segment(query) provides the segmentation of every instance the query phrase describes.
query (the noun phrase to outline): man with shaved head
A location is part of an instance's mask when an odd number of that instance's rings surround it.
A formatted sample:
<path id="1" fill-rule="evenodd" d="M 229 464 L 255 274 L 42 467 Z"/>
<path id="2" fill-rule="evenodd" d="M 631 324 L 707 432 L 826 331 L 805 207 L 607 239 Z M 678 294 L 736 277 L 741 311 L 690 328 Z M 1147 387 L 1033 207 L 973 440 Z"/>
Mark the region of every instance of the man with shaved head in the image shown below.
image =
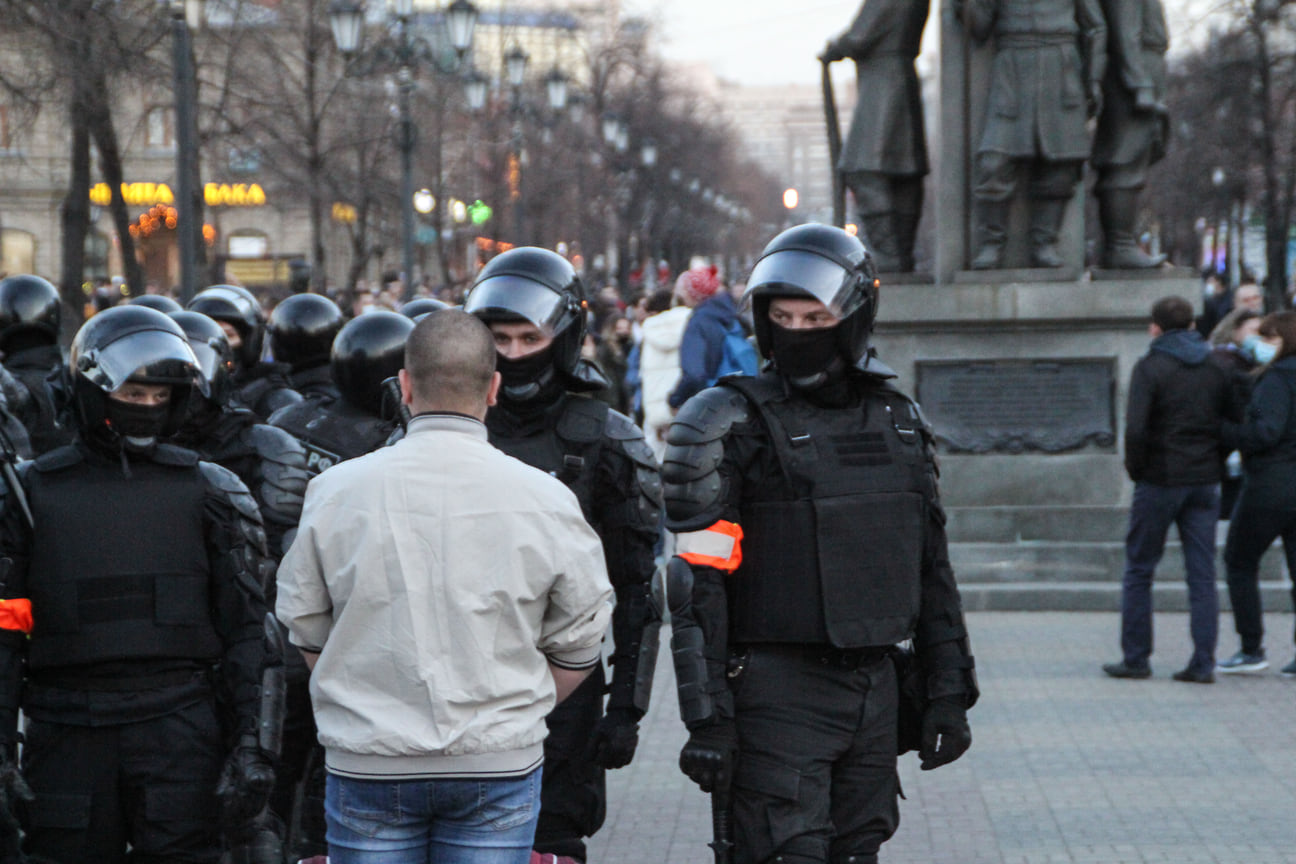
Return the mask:
<path id="1" fill-rule="evenodd" d="M 423 318 L 409 336 L 399 383 L 412 415 L 406 436 L 396 444 L 332 467 L 310 482 L 298 535 L 280 567 L 277 613 L 312 667 L 311 696 L 328 771 L 325 807 L 332 864 L 431 860 L 483 864 L 526 864 L 539 814 L 545 716 L 600 663 L 600 646 L 610 618 L 612 594 L 598 537 L 584 520 L 577 499 L 560 481 L 490 446 L 483 420 L 500 387 L 493 336 L 473 315 L 443 309 Z"/>

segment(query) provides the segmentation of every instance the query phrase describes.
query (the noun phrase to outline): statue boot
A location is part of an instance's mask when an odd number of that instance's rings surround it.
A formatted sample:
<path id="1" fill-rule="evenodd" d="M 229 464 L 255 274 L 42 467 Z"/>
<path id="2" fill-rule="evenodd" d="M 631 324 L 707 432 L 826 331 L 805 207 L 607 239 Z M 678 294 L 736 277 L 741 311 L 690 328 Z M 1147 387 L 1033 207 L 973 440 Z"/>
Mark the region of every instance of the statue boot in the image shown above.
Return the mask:
<path id="1" fill-rule="evenodd" d="M 1100 220 L 1104 237 L 1101 267 L 1111 269 L 1149 269 L 1158 267 L 1166 261 L 1166 255 L 1147 255 L 1137 244 L 1135 230 L 1139 189 L 1109 189 L 1099 193 L 1098 197 Z"/>
<path id="2" fill-rule="evenodd" d="M 1067 204 L 1069 199 L 1057 198 L 1044 198 L 1031 201 L 1031 222 L 1029 234 L 1031 266 L 1041 268 L 1061 268 L 1065 263 L 1057 248 L 1058 239 Z"/>
<path id="3" fill-rule="evenodd" d="M 879 272 L 901 272 L 901 264 L 892 213 L 860 216 L 866 245 L 873 258 L 874 264 Z"/>
<path id="4" fill-rule="evenodd" d="M 893 214 L 893 226 L 895 231 L 899 265 L 899 272 L 908 273 L 913 272 L 915 268 L 915 262 L 914 251 L 920 214 L 916 213 L 907 213 L 898 211 Z"/>
<path id="5" fill-rule="evenodd" d="M 974 222 L 979 244 L 977 252 L 970 264 L 971 270 L 987 270 L 1000 269 L 1007 236 L 1008 201 L 995 201 L 984 199 L 976 199 L 974 207 Z"/>

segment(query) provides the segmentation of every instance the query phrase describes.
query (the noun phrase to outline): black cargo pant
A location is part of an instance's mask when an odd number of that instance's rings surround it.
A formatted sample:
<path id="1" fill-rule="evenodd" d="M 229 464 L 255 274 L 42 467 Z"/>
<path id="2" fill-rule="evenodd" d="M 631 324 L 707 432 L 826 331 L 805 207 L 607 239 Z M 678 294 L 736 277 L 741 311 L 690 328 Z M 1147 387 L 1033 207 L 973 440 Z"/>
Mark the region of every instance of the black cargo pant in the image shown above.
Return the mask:
<path id="1" fill-rule="evenodd" d="M 897 730 L 898 692 L 894 664 L 883 652 L 848 652 L 809 646 L 759 646 L 747 647 L 732 679 L 739 746 L 733 789 L 733 817 L 736 864 L 761 864 L 777 860 L 786 864 L 874 864 L 880 844 L 892 837 L 898 825 Z"/>
<path id="2" fill-rule="evenodd" d="M 85 726 L 33 719 L 28 721 L 22 759 L 23 772 L 36 797 L 31 810 L 33 826 L 25 847 L 33 859 L 54 864 L 121 864 L 129 859 L 132 864 L 216 864 L 221 854 L 215 789 L 224 760 L 221 731 L 212 700 L 204 700 L 148 720 L 104 726 Z"/>
<path id="3" fill-rule="evenodd" d="M 605 680 L 601 667 L 584 680 L 573 693 L 553 710 L 547 718 L 548 736 L 545 741 L 540 814 L 533 847 L 537 851 L 586 861 L 586 850 L 584 840 L 598 831 L 606 817 L 606 791 L 605 772 L 588 758 L 595 730 L 602 713 Z"/>

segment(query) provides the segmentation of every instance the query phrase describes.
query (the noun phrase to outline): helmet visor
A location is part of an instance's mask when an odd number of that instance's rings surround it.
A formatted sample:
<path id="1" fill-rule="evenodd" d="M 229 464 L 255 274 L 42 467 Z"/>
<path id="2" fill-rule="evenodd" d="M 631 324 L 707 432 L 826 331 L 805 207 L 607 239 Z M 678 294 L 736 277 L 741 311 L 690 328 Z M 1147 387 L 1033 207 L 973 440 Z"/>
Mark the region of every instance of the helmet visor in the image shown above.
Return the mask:
<path id="1" fill-rule="evenodd" d="M 225 361 L 225 354 L 220 349 L 220 342 L 214 338 L 206 340 L 190 338 L 189 343 L 197 361 L 198 385 L 203 395 L 210 397 L 218 374 Z"/>
<path id="2" fill-rule="evenodd" d="M 521 317 L 540 328 L 545 335 L 552 336 L 557 330 L 566 310 L 566 304 L 562 295 L 528 278 L 506 274 L 502 274 L 482 281 L 473 288 L 464 305 L 464 311 L 490 321 L 493 313 L 501 317 Z"/>
<path id="3" fill-rule="evenodd" d="M 859 308 L 866 301 L 866 293 L 857 286 L 857 273 L 848 270 L 834 260 L 810 252 L 793 249 L 773 252 L 758 261 L 748 279 L 748 286 L 743 299 L 748 303 L 753 296 L 804 296 L 820 301 L 839 319 L 845 318 Z"/>
<path id="4" fill-rule="evenodd" d="M 162 330 L 143 330 L 128 334 L 99 349 L 82 354 L 77 361 L 77 372 L 106 392 L 114 391 L 129 380 L 160 384 L 192 385 L 197 368 L 197 360 L 188 343 L 173 333 Z"/>

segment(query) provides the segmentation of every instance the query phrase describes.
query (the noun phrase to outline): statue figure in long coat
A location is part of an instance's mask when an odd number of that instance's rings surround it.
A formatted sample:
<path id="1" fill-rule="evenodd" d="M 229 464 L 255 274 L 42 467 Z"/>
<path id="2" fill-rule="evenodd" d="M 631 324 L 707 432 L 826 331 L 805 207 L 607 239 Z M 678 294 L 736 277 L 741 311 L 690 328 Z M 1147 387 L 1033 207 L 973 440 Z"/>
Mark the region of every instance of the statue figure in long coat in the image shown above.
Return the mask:
<path id="1" fill-rule="evenodd" d="M 1108 26 L 1108 67 L 1103 82 L 1103 110 L 1099 118 L 1091 163 L 1099 175 L 1095 189 L 1104 239 L 1101 261 L 1103 268 L 1136 269 L 1156 267 L 1165 261 L 1164 256 L 1149 256 L 1138 247 L 1135 231 L 1138 198 L 1146 183 L 1149 166 L 1164 156 L 1169 130 L 1168 118 L 1164 102 L 1168 34 L 1161 0 L 1100 0 Z"/>
<path id="2" fill-rule="evenodd" d="M 920 86 L 914 66 L 929 11 L 929 0 L 865 0 L 849 29 L 829 43 L 822 58 L 830 62 L 850 57 L 855 62 L 857 74 L 857 101 L 837 169 L 854 195 L 862 234 L 881 272 L 911 272 L 914 268 L 914 245 L 922 206 L 924 177 L 929 171 Z"/>
<path id="3" fill-rule="evenodd" d="M 1098 113 L 1102 98 L 1101 84 L 1106 66 L 1107 32 L 1099 0 L 955 0 L 957 13 L 975 41 L 995 40 L 988 106 L 974 167 L 973 214 L 978 246 L 971 269 L 1001 268 L 1009 204 L 1022 174 L 1027 176 L 1030 210 L 1029 245 L 1031 266 L 1055 268 L 1064 265 L 1056 246 L 1063 215 L 1091 151 L 1086 119 Z"/>

